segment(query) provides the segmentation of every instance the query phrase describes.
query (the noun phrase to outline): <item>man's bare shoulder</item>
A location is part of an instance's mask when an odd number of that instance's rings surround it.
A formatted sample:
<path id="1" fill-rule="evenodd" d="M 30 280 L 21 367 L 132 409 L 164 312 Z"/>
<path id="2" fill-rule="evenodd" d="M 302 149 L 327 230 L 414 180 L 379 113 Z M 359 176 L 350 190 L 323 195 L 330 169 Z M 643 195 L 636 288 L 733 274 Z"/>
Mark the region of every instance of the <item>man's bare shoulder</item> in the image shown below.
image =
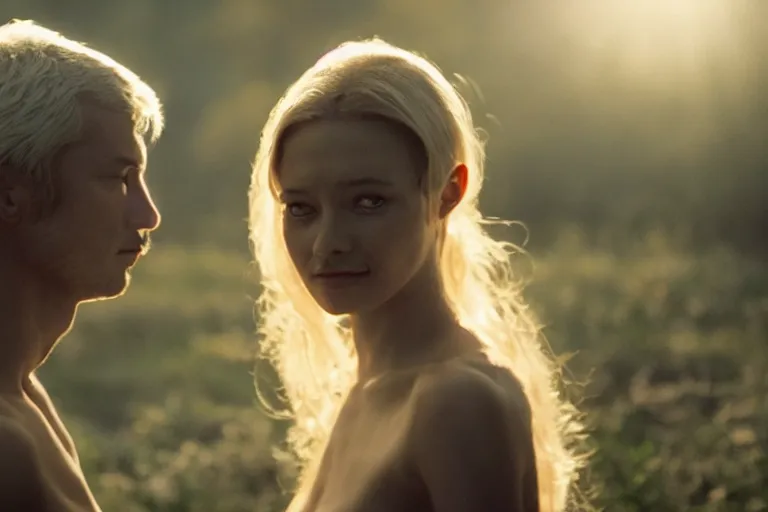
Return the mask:
<path id="1" fill-rule="evenodd" d="M 45 510 L 44 505 L 42 480 L 34 440 L 18 423 L 9 418 L 0 416 L 0 503 L 7 504 L 15 504 L 10 510 L 21 510 L 40 511 Z"/>
<path id="2" fill-rule="evenodd" d="M 79 459 L 74 442 L 66 427 L 62 421 L 51 398 L 46 389 L 37 377 L 35 373 L 31 373 L 27 390 L 33 401 L 44 415 L 68 453 L 79 466 Z"/>
<path id="3" fill-rule="evenodd" d="M 36 450 L 34 441 L 31 435 L 24 430 L 22 426 L 11 418 L 0 416 L 0 474 L 4 479 L 9 478 L 15 478 L 15 475 L 25 468 L 35 468 L 37 464 Z M 5 474 L 5 469 L 12 469 L 10 476 Z"/>

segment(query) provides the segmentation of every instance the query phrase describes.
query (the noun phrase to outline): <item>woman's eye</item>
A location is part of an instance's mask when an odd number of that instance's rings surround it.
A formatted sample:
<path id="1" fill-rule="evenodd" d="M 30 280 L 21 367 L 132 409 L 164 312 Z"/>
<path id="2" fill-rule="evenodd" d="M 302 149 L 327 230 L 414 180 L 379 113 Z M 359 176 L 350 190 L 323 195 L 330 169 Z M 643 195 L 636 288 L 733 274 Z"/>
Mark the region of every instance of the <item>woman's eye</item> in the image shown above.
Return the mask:
<path id="1" fill-rule="evenodd" d="M 372 195 L 370 196 L 362 196 L 358 198 L 357 203 L 359 206 L 365 209 L 376 209 L 384 205 L 385 201 L 384 197 Z"/>
<path id="2" fill-rule="evenodd" d="M 296 217 L 303 217 L 307 215 L 311 214 L 312 210 L 310 206 L 300 203 L 290 203 L 286 205 L 286 209 L 291 216 Z"/>

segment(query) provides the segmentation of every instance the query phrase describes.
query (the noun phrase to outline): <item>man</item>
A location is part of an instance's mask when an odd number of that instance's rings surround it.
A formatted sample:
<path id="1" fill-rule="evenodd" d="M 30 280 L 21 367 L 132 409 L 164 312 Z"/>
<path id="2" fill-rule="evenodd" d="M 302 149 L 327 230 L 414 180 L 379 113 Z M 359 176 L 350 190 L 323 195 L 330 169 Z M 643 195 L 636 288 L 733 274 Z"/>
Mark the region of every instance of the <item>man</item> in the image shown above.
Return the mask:
<path id="1" fill-rule="evenodd" d="M 96 511 L 100 510 L 86 483 L 73 442 L 44 389 L 34 373 L 71 326 L 79 303 L 120 296 L 128 286 L 130 269 L 148 249 L 149 234 L 161 221 L 145 185 L 146 144 L 155 142 L 164 127 L 161 106 L 153 90 L 129 70 L 104 55 L 30 21 L 14 21 L 0 27 L 0 511 Z"/>

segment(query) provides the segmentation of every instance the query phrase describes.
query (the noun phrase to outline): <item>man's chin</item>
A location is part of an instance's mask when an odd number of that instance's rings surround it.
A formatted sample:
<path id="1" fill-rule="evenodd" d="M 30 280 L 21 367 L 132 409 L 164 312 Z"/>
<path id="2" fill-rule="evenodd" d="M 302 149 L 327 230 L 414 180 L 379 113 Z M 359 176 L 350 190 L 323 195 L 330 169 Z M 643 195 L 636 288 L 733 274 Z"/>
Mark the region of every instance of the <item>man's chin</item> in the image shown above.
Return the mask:
<path id="1" fill-rule="evenodd" d="M 79 302 L 87 303 L 88 302 L 94 302 L 116 298 L 122 296 L 128 290 L 131 279 L 130 275 L 126 272 L 122 279 L 118 278 L 110 281 L 102 283 L 98 286 L 94 286 L 90 291 L 81 298 Z"/>

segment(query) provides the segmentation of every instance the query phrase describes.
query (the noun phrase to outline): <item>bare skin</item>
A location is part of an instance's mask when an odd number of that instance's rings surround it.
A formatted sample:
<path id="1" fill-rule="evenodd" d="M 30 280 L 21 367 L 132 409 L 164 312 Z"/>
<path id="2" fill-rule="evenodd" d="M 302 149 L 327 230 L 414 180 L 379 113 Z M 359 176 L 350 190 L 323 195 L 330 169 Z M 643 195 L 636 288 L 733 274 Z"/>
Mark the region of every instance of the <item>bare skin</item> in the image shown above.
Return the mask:
<path id="1" fill-rule="evenodd" d="M 26 506 L 24 510 L 100 511 L 88 487 L 81 469 L 74 444 L 43 387 L 33 374 L 25 385 L 23 398 L 4 395 L 0 401 L 0 420 L 3 426 L 2 430 L 1 449 L 5 452 L 14 449 L 13 444 L 27 446 L 29 450 L 22 455 L 27 464 L 25 472 L 21 474 L 16 473 L 17 467 L 7 468 L 13 473 L 0 475 L 6 483 L 9 477 L 21 479 L 27 487 L 24 492 L 29 498 L 18 494 L 18 489 L 3 489 L 4 494 L 16 495 L 18 499 L 27 500 L 35 506 Z"/>
<path id="2" fill-rule="evenodd" d="M 130 281 L 130 269 L 148 248 L 146 235 L 158 226 L 160 219 L 144 183 L 143 172 L 146 165 L 146 149 L 128 116 L 87 104 L 83 104 L 83 129 L 80 139 L 59 154 L 53 171 L 57 199 L 51 212 L 39 216 L 45 204 L 37 186 L 16 169 L 0 169 L 0 301 L 0 501 L 3 509 L 36 512 L 87 512 L 100 511 L 83 475 L 74 443 L 44 387 L 34 374 L 71 326 L 80 303 L 120 296 Z"/>
<path id="3" fill-rule="evenodd" d="M 519 384 L 508 371 L 493 366 L 481 356 L 464 356 L 389 374 L 380 381 L 365 387 L 355 388 L 346 402 L 335 427 L 307 505 L 305 512 L 344 511 L 354 512 L 415 511 L 463 512 L 473 510 L 493 510 L 523 512 L 538 512 L 538 492 L 530 429 L 530 412 Z"/>
<path id="4" fill-rule="evenodd" d="M 346 398 L 312 482 L 296 497 L 289 510 L 305 512 L 377 512 L 384 511 L 459 512 L 489 511 L 538 512 L 538 490 L 528 402 L 515 377 L 508 371 L 489 363 L 478 340 L 460 326 L 442 291 L 438 266 L 439 242 L 444 219 L 460 201 L 466 189 L 468 169 L 459 163 L 431 211 L 416 178 L 425 161 L 401 129 L 383 121 L 337 119 L 311 122 L 294 130 L 285 142 L 278 172 L 284 206 L 283 236 L 294 264 L 316 302 L 332 315 L 349 315 L 358 361 L 358 383 Z"/>

